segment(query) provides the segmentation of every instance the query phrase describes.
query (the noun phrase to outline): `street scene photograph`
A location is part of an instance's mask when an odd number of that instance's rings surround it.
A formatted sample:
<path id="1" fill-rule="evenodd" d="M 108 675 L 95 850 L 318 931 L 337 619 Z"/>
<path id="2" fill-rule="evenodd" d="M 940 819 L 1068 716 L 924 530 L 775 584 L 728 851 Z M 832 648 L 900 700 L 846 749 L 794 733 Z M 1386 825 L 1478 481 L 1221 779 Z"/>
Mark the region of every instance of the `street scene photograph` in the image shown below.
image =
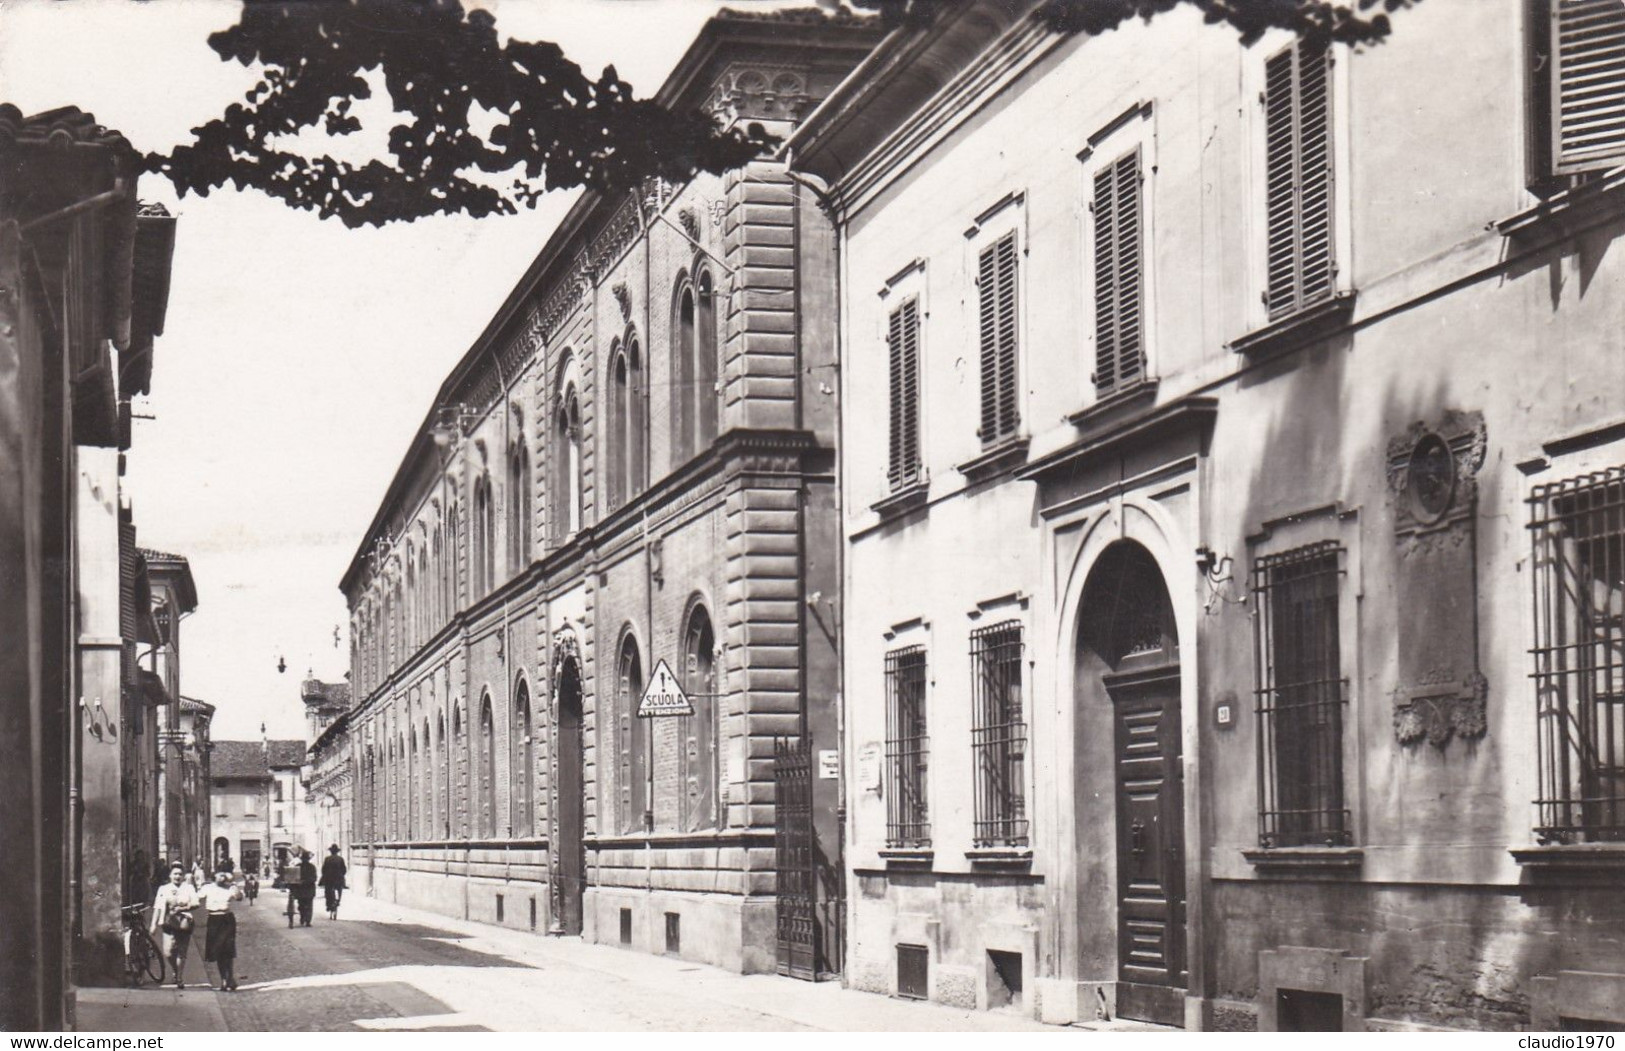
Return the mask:
<path id="1" fill-rule="evenodd" d="M 1501 1034 L 1506 1046 L 1611 1049 L 1625 1010 L 1625 0 L 0 0 L 0 638 L 0 872 L 0 1025 L 11 1046 L 153 1051 L 251 1034 L 852 1032 L 1167 1041 L 1189 1034 Z"/>

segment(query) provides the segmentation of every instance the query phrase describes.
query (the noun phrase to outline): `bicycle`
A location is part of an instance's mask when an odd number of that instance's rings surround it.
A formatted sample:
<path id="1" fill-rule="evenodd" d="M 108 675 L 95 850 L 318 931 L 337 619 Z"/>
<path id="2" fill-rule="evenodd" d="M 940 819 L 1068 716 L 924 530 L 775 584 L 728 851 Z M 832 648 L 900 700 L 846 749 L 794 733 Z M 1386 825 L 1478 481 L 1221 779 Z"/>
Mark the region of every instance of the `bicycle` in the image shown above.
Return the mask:
<path id="1" fill-rule="evenodd" d="M 144 903 L 121 907 L 121 916 L 125 923 L 124 944 L 126 976 L 132 986 L 139 986 L 144 977 L 150 977 L 154 983 L 161 986 L 165 976 L 165 961 L 160 947 L 153 939 L 147 928 L 145 916 L 148 907 Z"/>

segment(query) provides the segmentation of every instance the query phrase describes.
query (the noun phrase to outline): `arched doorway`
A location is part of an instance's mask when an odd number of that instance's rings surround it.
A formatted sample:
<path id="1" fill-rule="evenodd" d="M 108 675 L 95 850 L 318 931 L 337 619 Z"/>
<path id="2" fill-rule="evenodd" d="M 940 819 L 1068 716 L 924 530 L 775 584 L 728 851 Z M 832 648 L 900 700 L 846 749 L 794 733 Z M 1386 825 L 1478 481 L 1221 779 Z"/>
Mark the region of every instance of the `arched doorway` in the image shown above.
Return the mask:
<path id="1" fill-rule="evenodd" d="M 1088 575 L 1079 612 L 1076 694 L 1082 733 L 1099 733 L 1108 706 L 1111 721 L 1117 911 L 1118 1014 L 1123 1017 L 1183 1026 L 1187 967 L 1179 640 L 1165 579 L 1149 551 L 1133 541 L 1119 541 L 1106 548 Z M 1078 820 L 1098 821 L 1100 815 L 1083 812 Z"/>
<path id="2" fill-rule="evenodd" d="M 584 832 L 584 779 L 583 700 L 580 666 L 572 652 L 558 661 L 556 678 L 557 716 L 557 798 L 558 828 L 555 848 L 558 856 L 555 924 L 560 934 L 580 935 L 583 928 L 583 895 L 585 879 Z"/>

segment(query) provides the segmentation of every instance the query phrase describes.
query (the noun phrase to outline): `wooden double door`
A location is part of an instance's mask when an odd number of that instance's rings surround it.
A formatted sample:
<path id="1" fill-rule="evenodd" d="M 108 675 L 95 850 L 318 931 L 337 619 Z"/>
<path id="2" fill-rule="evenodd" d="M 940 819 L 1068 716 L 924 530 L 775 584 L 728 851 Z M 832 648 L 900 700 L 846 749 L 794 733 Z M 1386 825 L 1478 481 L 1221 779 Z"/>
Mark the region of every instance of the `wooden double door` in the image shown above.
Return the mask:
<path id="1" fill-rule="evenodd" d="M 1186 915 L 1180 677 L 1178 664 L 1106 675 L 1104 681 L 1113 711 L 1114 745 L 1119 979 L 1117 1005 L 1119 1016 L 1173 1025 L 1184 1025 L 1184 999 L 1188 981 L 1186 954 Z"/>

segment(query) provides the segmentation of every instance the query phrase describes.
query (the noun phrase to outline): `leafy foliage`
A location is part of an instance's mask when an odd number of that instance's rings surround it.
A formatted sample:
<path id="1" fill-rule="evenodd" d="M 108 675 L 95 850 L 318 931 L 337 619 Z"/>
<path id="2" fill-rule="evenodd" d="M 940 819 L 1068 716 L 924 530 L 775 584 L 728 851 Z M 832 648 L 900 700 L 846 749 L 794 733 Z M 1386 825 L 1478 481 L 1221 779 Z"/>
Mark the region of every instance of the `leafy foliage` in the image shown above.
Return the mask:
<path id="1" fill-rule="evenodd" d="M 553 43 L 500 42 L 492 14 L 464 10 L 460 0 L 247 0 L 238 24 L 209 37 L 210 46 L 225 60 L 261 69 L 260 80 L 243 101 L 193 131 L 195 141 L 146 158 L 148 169 L 167 176 L 180 192 L 204 194 L 229 183 L 356 226 L 462 212 L 475 217 L 511 213 L 552 189 L 583 187 L 606 191 L 630 188 L 651 175 L 681 181 L 700 171 L 720 172 L 743 164 L 777 142 L 758 127 L 724 130 L 709 113 L 671 111 L 654 101 L 637 99 L 611 66 L 592 80 Z M 1188 3 L 1210 23 L 1231 25 L 1250 44 L 1269 29 L 1288 29 L 1310 39 L 1354 44 L 1379 42 L 1391 31 L 1387 14 L 1419 0 L 1042 0 L 1033 15 L 1056 32 L 1099 34 L 1134 18 L 1147 20 Z M 380 73 L 398 122 L 388 132 L 389 161 L 376 157 L 362 164 L 296 152 L 291 141 L 312 129 L 337 138 L 362 131 L 354 104 L 372 96 L 368 72 Z M 847 0 L 854 7 L 876 11 L 887 25 L 927 25 L 944 6 L 942 0 Z"/>
<path id="2" fill-rule="evenodd" d="M 1111 30 L 1134 18 L 1147 20 L 1185 5 L 1198 9 L 1209 24 L 1228 24 L 1240 32 L 1242 44 L 1250 45 L 1271 29 L 1290 30 L 1312 43 L 1338 42 L 1352 45 L 1378 43 L 1392 31 L 1387 14 L 1422 2 L 1418 0 L 1159 0 L 1044 0 L 1035 11 L 1035 16 L 1055 32 L 1098 34 Z M 937 0 L 849 0 L 854 6 L 875 10 L 889 25 L 916 25 L 929 22 L 940 5 Z"/>
<path id="3" fill-rule="evenodd" d="M 611 66 L 593 81 L 553 43 L 499 42 L 493 16 L 482 10 L 465 12 L 459 0 L 247 0 L 239 23 L 210 37 L 209 44 L 225 60 L 263 68 L 261 78 L 245 100 L 193 131 L 195 141 L 147 158 L 148 169 L 168 176 L 180 191 L 205 194 L 229 182 L 355 226 L 460 212 L 477 217 L 514 212 L 518 204 L 532 205 L 547 190 L 584 186 L 601 190 L 627 189 L 650 175 L 682 180 L 701 170 L 719 172 L 746 162 L 774 141 L 759 128 L 723 130 L 709 113 L 672 111 L 651 100 L 638 100 Z M 288 140 L 308 128 L 343 137 L 362 130 L 351 109 L 372 94 L 365 72 L 380 71 L 398 122 L 388 132 L 390 163 L 378 158 L 359 165 L 327 156 L 307 157 L 290 149 Z"/>

